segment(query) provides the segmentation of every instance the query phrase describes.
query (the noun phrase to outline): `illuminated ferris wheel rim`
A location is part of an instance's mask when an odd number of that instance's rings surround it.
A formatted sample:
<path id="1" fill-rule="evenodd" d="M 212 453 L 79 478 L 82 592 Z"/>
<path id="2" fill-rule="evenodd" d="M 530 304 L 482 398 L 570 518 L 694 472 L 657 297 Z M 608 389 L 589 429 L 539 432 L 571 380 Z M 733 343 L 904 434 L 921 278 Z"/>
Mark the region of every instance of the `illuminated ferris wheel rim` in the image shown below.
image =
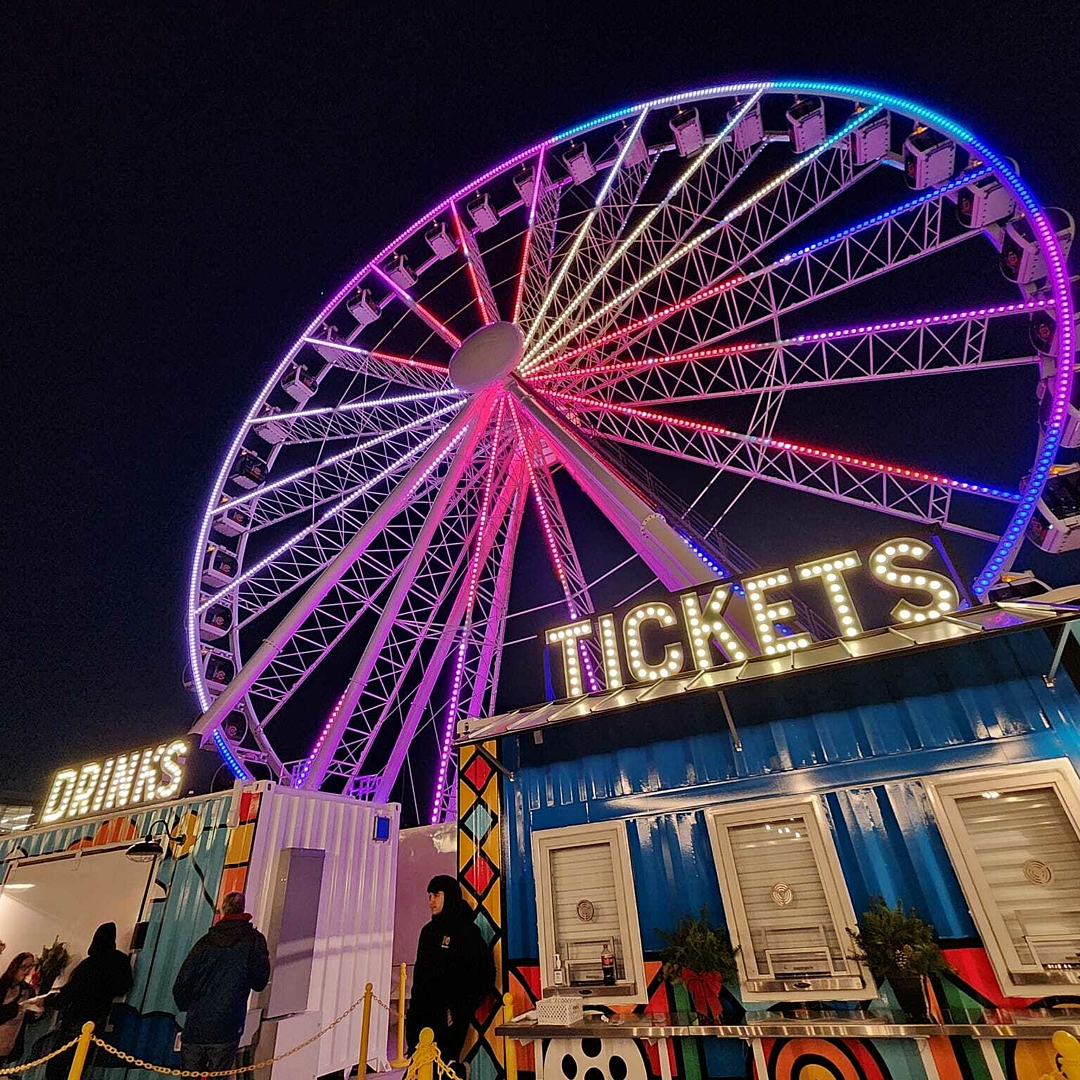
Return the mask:
<path id="1" fill-rule="evenodd" d="M 717 98 L 745 97 L 770 93 L 813 94 L 850 100 L 868 108 L 885 108 L 938 129 L 985 163 L 1016 196 L 1032 224 L 1048 267 L 1048 285 L 1059 330 L 1058 359 L 1050 406 L 1040 437 L 1036 461 L 1018 498 L 1012 518 L 975 583 L 975 592 L 984 594 L 1022 543 L 1025 529 L 1058 451 L 1072 389 L 1074 344 L 1072 300 L 1067 274 L 1053 225 L 1007 161 L 970 132 L 933 109 L 901 97 L 861 86 L 809 80 L 769 80 L 735 83 L 684 92 L 630 105 L 561 131 L 490 169 L 432 208 L 359 269 L 326 304 L 283 357 L 258 394 L 226 455 L 210 496 L 197 541 L 189 595 L 189 614 L 200 610 L 200 573 L 202 553 L 208 542 L 213 516 L 242 443 L 268 398 L 303 347 L 364 278 L 380 271 L 381 264 L 401 245 L 468 196 L 505 173 L 554 147 L 620 120 L 642 117 L 651 110 Z M 197 618 L 189 616 L 189 643 L 200 706 L 208 709 L 211 700 L 197 667 L 200 645 Z M 235 773 L 244 771 L 216 730 L 215 741 Z M 525 365 L 541 363 L 526 350 Z"/>

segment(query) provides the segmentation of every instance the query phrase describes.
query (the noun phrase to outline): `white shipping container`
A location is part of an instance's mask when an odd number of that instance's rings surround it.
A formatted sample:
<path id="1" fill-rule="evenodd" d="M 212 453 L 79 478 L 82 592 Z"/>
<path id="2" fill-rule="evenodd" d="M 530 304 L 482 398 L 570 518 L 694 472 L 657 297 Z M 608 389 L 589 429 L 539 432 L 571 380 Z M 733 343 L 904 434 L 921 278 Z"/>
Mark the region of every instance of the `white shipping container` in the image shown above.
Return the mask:
<path id="1" fill-rule="evenodd" d="M 280 896 L 278 880 L 289 859 L 282 852 L 324 852 L 306 1009 L 319 1014 L 318 1028 L 325 1027 L 361 996 L 368 981 L 383 1002 L 390 1001 L 394 906 L 400 815 L 399 805 L 363 803 L 339 796 L 281 788 L 267 781 L 244 788 L 260 790 L 262 801 L 255 826 L 247 890 L 248 908 L 269 938 L 275 937 L 275 895 Z M 353 1066 L 360 1038 L 361 1013 L 360 1008 L 319 1041 L 318 1076 Z M 382 1064 L 389 1030 L 388 1013 L 376 1004 L 372 1009 L 369 1043 L 372 1063 Z M 287 963 L 288 957 L 271 955 L 278 994 L 282 992 L 280 968 L 292 968 L 292 977 L 308 977 L 305 964 Z M 274 982 L 259 998 L 259 1007 L 267 1008 L 275 990 Z M 388 819 L 384 839 L 375 839 L 378 818 Z M 294 939 L 289 946 L 295 953 L 301 946 Z"/>

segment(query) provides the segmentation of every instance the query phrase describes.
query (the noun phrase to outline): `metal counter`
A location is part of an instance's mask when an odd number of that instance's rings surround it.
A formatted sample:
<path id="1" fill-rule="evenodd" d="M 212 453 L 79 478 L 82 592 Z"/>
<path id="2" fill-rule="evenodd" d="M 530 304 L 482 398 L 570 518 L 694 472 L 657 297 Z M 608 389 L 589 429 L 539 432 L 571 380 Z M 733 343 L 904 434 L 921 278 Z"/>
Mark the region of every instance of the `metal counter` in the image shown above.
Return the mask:
<path id="1" fill-rule="evenodd" d="M 930 1040 L 936 1037 L 965 1036 L 976 1040 L 991 1080 L 1007 1080 L 994 1047 L 994 1039 L 1046 1040 L 1062 1029 L 1080 1038 L 1080 1007 L 1066 1009 L 992 1010 L 950 1010 L 942 1023 L 912 1023 L 903 1014 L 882 1010 L 842 1013 L 809 1010 L 797 1017 L 774 1012 L 752 1013 L 740 1024 L 697 1023 L 692 1016 L 681 1014 L 647 1014 L 623 1016 L 587 1015 L 572 1025 L 541 1024 L 534 1018 L 522 1018 L 496 1026 L 494 1034 L 524 1043 L 555 1039 L 637 1039 L 665 1045 L 670 1038 L 712 1037 L 745 1040 L 753 1053 L 756 1075 L 765 1079 L 769 1074 L 761 1040 L 817 1037 L 828 1038 L 910 1039 L 914 1042 L 927 1080 L 941 1080 Z M 660 1080 L 672 1080 L 668 1051 L 659 1053 Z M 546 1080 L 544 1055 L 538 1048 L 536 1080 Z"/>
<path id="2" fill-rule="evenodd" d="M 905 1018 L 885 1012 L 854 1014 L 811 1012 L 805 1017 L 796 1018 L 775 1013 L 750 1014 L 742 1024 L 698 1023 L 686 1014 L 649 1014 L 624 1016 L 588 1015 L 572 1025 L 541 1024 L 536 1019 L 524 1018 L 497 1026 L 494 1033 L 521 1041 L 554 1038 L 660 1039 L 703 1036 L 745 1039 L 809 1037 L 836 1038 L 896 1038 L 923 1039 L 935 1036 L 966 1036 L 978 1039 L 1047 1039 L 1061 1029 L 1080 1037 L 1080 1008 L 1069 1010 L 979 1010 L 950 1012 L 943 1024 L 910 1022 Z"/>

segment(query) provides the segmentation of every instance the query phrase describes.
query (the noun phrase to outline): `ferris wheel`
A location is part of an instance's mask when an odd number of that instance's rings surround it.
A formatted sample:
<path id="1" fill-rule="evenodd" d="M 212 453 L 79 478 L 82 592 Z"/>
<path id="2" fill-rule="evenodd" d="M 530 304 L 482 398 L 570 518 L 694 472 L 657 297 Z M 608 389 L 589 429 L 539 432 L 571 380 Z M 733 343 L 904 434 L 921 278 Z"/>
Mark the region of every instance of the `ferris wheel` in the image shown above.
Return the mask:
<path id="1" fill-rule="evenodd" d="M 876 90 L 833 84 L 769 80 L 714 87 L 632 105 L 559 133 L 487 171 L 414 222 L 342 286 L 259 387 L 214 480 L 194 551 L 186 623 L 193 684 L 203 713 L 194 730 L 214 744 L 237 777 L 271 776 L 296 786 L 413 803 L 420 820 L 440 820 L 454 811 L 453 733 L 458 719 L 495 710 L 504 651 L 525 624 L 523 580 L 556 592 L 563 622 L 613 605 L 650 580 L 674 590 L 757 567 L 752 530 L 728 536 L 752 499 L 795 499 L 793 514 L 855 516 L 884 533 L 889 517 L 958 536 L 975 554 L 972 594 L 983 597 L 1030 536 L 1045 549 L 1067 546 L 1068 523 L 1045 502 L 1061 448 L 1080 442 L 1073 392 L 1074 317 L 1065 260 L 1072 237 L 1071 218 L 1037 204 L 1010 162 L 936 110 Z M 973 401 L 996 396 L 968 442 L 985 446 L 988 474 L 952 472 L 949 440 L 925 423 L 926 402 Z M 602 656 L 583 651 L 583 688 L 603 688 Z M 808 608 L 798 611 L 802 626 L 837 635 Z"/>

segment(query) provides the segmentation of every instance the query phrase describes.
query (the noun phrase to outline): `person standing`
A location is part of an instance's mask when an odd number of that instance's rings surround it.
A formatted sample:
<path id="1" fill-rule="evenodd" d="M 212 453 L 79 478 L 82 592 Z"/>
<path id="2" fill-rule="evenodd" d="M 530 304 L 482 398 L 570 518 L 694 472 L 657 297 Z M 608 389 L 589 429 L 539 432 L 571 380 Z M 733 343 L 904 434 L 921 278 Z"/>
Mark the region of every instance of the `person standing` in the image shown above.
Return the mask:
<path id="1" fill-rule="evenodd" d="M 262 991 L 268 984 L 270 971 L 267 942 L 264 936 L 251 925 L 251 916 L 244 911 L 245 897 L 241 892 L 229 892 L 221 904 L 221 919 L 191 949 L 174 981 L 173 995 L 178 1008 L 187 1014 L 181 1037 L 181 1069 L 201 1072 L 231 1069 L 234 1065 L 240 1038 L 244 1029 L 249 993 Z"/>
<path id="2" fill-rule="evenodd" d="M 86 958 L 77 965 L 65 984 L 49 1001 L 54 1001 L 59 1012 L 57 1044 L 62 1044 L 77 1036 L 86 1022 L 94 1022 L 97 1035 L 102 1034 L 108 1022 L 113 1000 L 129 993 L 133 980 L 129 957 L 116 948 L 116 924 L 109 922 L 99 926 L 95 932 Z M 62 1080 L 67 1075 L 74 1053 L 74 1048 L 48 1062 L 46 1069 L 46 1080 Z"/>
<path id="3" fill-rule="evenodd" d="M 35 955 L 30 952 L 21 952 L 14 957 L 0 979 L 0 1065 L 16 1062 L 23 1055 L 24 1025 L 28 1018 L 38 1019 L 41 1010 L 27 1003 L 36 994 L 31 981 L 37 965 Z"/>
<path id="4" fill-rule="evenodd" d="M 442 1059 L 447 1063 L 458 1060 L 470 1020 L 478 1005 L 494 986 L 494 967 L 491 954 L 474 920 L 474 913 L 463 897 L 457 879 L 439 874 L 428 883 L 428 897 L 431 919 L 422 929 L 419 936 L 411 995 L 406 1020 L 406 1032 L 410 1056 L 415 1051 L 423 1027 L 431 1027 Z"/>

